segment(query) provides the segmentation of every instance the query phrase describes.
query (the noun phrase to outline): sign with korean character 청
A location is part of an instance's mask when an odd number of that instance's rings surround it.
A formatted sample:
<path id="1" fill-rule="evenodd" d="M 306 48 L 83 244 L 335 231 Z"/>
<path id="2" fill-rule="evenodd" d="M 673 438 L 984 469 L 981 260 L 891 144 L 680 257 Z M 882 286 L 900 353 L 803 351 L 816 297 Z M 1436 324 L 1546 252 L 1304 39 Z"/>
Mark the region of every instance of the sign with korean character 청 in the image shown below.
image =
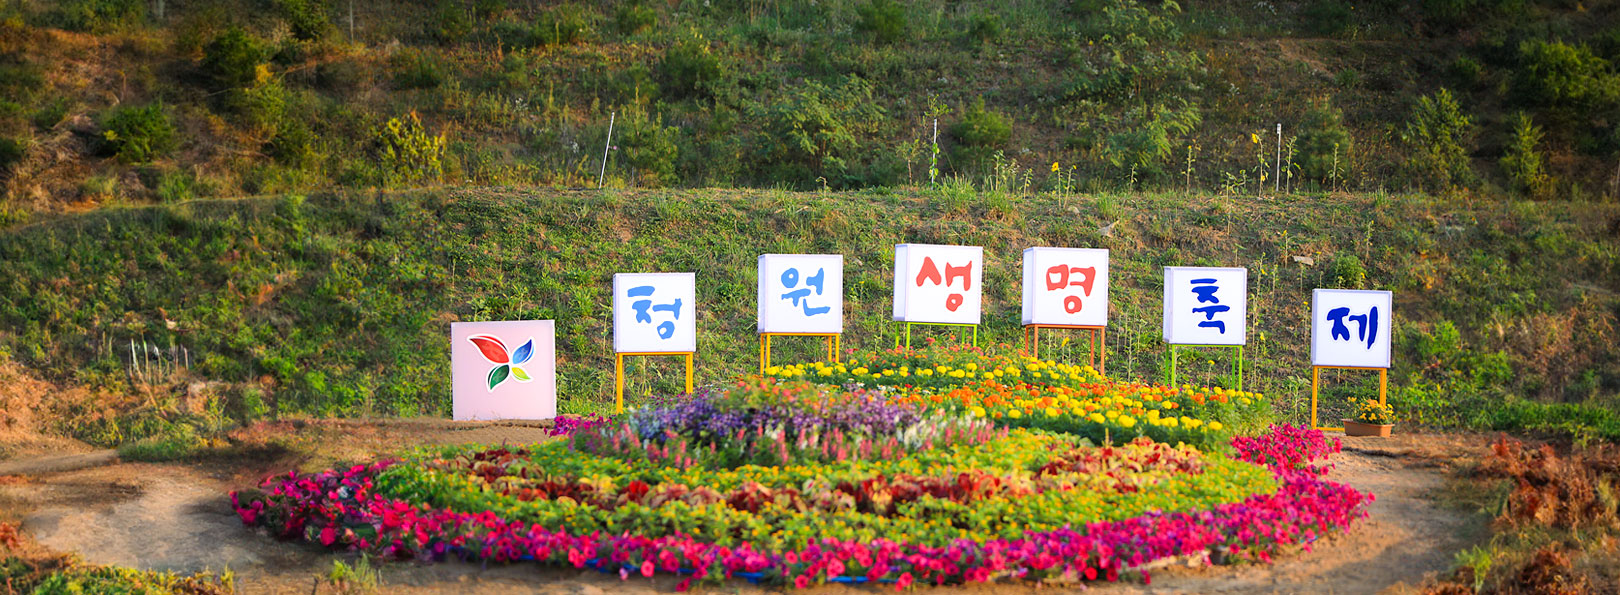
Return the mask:
<path id="1" fill-rule="evenodd" d="M 453 415 L 454 420 L 549 419 L 556 416 L 555 349 L 555 326 L 552 320 L 531 321 L 460 322 L 451 324 L 451 339 Z"/>
<path id="2" fill-rule="evenodd" d="M 1316 366 L 1379 368 L 1389 368 L 1391 360 L 1392 332 L 1392 293 L 1388 291 L 1359 290 L 1315 289 L 1313 293 L 1311 335 L 1312 364 Z"/>
<path id="3" fill-rule="evenodd" d="M 978 247 L 920 244 L 896 245 L 893 320 L 903 322 L 962 324 L 979 324 L 981 319 L 982 295 L 983 249 Z"/>
<path id="4" fill-rule="evenodd" d="M 687 353 L 696 351 L 695 273 L 621 273 L 615 275 L 613 281 L 613 295 L 614 345 L 616 353 Z"/>
<path id="5" fill-rule="evenodd" d="M 843 329 L 842 255 L 765 254 L 758 258 L 758 333 L 841 333 Z"/>
<path id="6" fill-rule="evenodd" d="M 1164 267 L 1163 334 L 1165 343 L 1175 345 L 1244 345 L 1246 341 L 1246 313 L 1247 269 L 1241 268 L 1192 267 Z"/>
<path id="7" fill-rule="evenodd" d="M 1026 249 L 1023 254 L 1023 295 L 1022 324 L 1088 326 L 1106 326 L 1108 318 L 1108 249 L 1051 248 L 1035 247 Z"/>

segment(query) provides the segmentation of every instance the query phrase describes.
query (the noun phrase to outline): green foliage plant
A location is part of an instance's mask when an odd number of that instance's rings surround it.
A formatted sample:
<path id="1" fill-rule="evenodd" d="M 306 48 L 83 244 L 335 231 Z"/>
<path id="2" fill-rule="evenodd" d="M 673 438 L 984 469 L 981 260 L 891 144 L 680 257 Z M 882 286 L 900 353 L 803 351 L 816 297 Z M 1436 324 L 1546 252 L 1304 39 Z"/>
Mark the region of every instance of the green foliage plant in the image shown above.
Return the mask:
<path id="1" fill-rule="evenodd" d="M 152 103 L 140 106 L 124 106 L 112 109 L 104 118 L 101 124 L 103 145 L 112 153 L 127 163 L 145 163 L 165 156 L 175 149 L 179 141 L 179 134 L 162 103 Z"/>
<path id="2" fill-rule="evenodd" d="M 1448 89 L 1442 88 L 1435 95 L 1421 97 L 1412 111 L 1401 137 L 1411 152 L 1407 167 L 1415 182 L 1427 189 L 1444 190 L 1461 186 L 1465 187 L 1473 181 L 1473 174 L 1469 164 L 1468 149 L 1473 137 L 1473 119 L 1466 114 Z"/>

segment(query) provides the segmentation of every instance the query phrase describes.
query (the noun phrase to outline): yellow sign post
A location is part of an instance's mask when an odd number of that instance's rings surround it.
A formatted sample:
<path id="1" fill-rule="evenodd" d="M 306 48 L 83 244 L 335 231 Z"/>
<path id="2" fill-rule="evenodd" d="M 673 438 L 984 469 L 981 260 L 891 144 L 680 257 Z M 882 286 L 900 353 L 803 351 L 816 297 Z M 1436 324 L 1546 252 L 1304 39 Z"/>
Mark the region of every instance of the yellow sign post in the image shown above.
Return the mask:
<path id="1" fill-rule="evenodd" d="M 1090 331 L 1090 352 L 1088 356 L 1088 364 L 1101 373 L 1105 374 L 1106 358 L 1106 326 L 1046 324 L 1024 324 L 1025 334 L 1025 341 L 1031 357 L 1039 358 L 1038 352 L 1039 344 L 1039 330 L 1043 328 L 1052 329 L 1059 329 L 1082 330 Z"/>
<path id="2" fill-rule="evenodd" d="M 692 393 L 694 389 L 694 360 L 695 352 L 628 352 L 616 354 L 616 402 L 615 413 L 624 413 L 624 395 L 625 385 L 624 362 L 625 358 L 631 356 L 684 356 L 685 370 L 685 393 Z"/>
<path id="3" fill-rule="evenodd" d="M 1376 368 L 1345 366 L 1313 366 L 1311 398 L 1311 427 L 1318 430 L 1329 431 L 1344 431 L 1343 427 L 1323 427 L 1318 425 L 1318 408 L 1320 373 L 1321 369 L 1375 370 L 1379 372 L 1379 404 L 1386 404 L 1388 368 Z"/>
<path id="4" fill-rule="evenodd" d="M 841 333 L 809 333 L 787 332 L 773 332 L 769 333 L 759 333 L 759 353 L 760 363 L 759 370 L 762 375 L 771 364 L 772 356 L 772 338 L 779 336 L 793 336 L 824 337 L 826 342 L 826 360 L 835 363 L 840 362 L 841 338 Z"/>

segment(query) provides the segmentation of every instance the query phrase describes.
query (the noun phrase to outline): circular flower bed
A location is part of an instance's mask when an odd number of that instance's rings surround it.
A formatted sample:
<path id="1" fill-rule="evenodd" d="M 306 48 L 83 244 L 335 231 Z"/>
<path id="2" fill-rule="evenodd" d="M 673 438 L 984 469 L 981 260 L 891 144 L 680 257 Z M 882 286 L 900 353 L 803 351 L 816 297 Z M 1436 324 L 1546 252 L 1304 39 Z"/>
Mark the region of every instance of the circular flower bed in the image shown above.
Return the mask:
<path id="1" fill-rule="evenodd" d="M 745 578 L 804 587 L 821 582 L 951 583 L 1017 579 L 1043 581 L 1114 580 L 1160 558 L 1221 552 L 1223 559 L 1265 561 L 1280 549 L 1303 545 L 1364 515 L 1370 496 L 1321 478 L 1326 469 L 1315 462 L 1338 448 L 1316 432 L 1283 426 L 1218 443 L 1260 399 L 1247 394 L 1114 383 L 1086 370 L 1027 359 L 1017 365 L 955 350 L 930 370 L 961 381 L 924 386 L 859 382 L 871 369 L 816 373 L 817 385 L 794 373 L 741 380 L 731 388 L 664 400 L 621 416 L 569 424 L 567 438 L 521 448 L 454 447 L 417 451 L 400 460 L 267 481 L 262 490 L 231 495 L 243 522 L 285 537 L 402 558 L 548 562 L 623 574 L 682 573 L 693 579 Z M 1203 417 L 1166 415 L 1168 399 L 1182 400 Z M 1011 385 L 977 373 L 992 369 L 1021 379 Z M 1196 437 L 1203 450 L 1170 439 Z M 1174 427 L 1137 420 L 1153 419 L 1176 419 Z"/>

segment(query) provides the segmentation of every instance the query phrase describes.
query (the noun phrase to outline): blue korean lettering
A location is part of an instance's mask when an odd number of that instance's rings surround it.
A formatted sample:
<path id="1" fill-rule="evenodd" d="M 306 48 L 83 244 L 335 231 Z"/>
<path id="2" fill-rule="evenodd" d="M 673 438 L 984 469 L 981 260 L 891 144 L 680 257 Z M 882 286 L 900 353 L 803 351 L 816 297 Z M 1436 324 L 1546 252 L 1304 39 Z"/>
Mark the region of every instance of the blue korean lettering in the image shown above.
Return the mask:
<path id="1" fill-rule="evenodd" d="M 1346 307 L 1334 308 L 1328 311 L 1326 318 L 1333 323 L 1330 332 L 1330 339 L 1335 340 L 1351 340 L 1351 335 L 1348 327 L 1345 323 L 1346 319 L 1357 324 L 1356 340 L 1365 341 L 1367 348 L 1371 349 L 1375 343 L 1378 326 L 1378 308 L 1375 306 L 1370 308 L 1367 314 L 1361 315 L 1350 315 L 1350 308 Z"/>
<path id="2" fill-rule="evenodd" d="M 804 279 L 806 287 L 782 294 L 780 298 L 791 300 L 793 305 L 801 307 L 807 316 L 812 316 L 829 313 L 831 309 L 830 306 L 812 307 L 807 298 L 812 294 L 811 287 L 814 287 L 814 294 L 819 295 L 823 294 L 825 279 L 825 268 L 819 269 L 816 274 Z M 798 284 L 800 277 L 799 271 L 795 268 L 788 268 L 781 276 L 784 287 L 793 288 Z"/>
<path id="3" fill-rule="evenodd" d="M 1226 330 L 1226 325 L 1224 321 L 1214 320 L 1216 314 L 1229 311 L 1231 306 L 1221 305 L 1214 305 L 1193 308 L 1192 313 L 1205 315 L 1206 320 L 1198 322 L 1198 326 L 1204 328 L 1216 328 L 1220 334 L 1224 334 Z M 1219 304 L 1219 299 L 1214 295 L 1219 289 L 1214 278 L 1201 278 L 1190 281 L 1195 286 L 1191 288 L 1199 303 L 1208 303 Z"/>
<path id="4" fill-rule="evenodd" d="M 682 300 L 676 298 L 672 303 L 661 305 L 655 305 L 652 299 L 636 300 L 630 305 L 635 312 L 635 322 L 646 323 L 652 323 L 653 319 L 650 312 L 669 312 L 674 320 L 678 320 L 680 315 Z M 629 288 L 626 296 L 633 297 L 650 297 L 655 293 L 655 287 L 648 285 Z M 675 325 L 670 321 L 664 321 L 656 327 L 657 333 L 661 339 L 668 339 L 672 337 L 675 331 Z"/>

